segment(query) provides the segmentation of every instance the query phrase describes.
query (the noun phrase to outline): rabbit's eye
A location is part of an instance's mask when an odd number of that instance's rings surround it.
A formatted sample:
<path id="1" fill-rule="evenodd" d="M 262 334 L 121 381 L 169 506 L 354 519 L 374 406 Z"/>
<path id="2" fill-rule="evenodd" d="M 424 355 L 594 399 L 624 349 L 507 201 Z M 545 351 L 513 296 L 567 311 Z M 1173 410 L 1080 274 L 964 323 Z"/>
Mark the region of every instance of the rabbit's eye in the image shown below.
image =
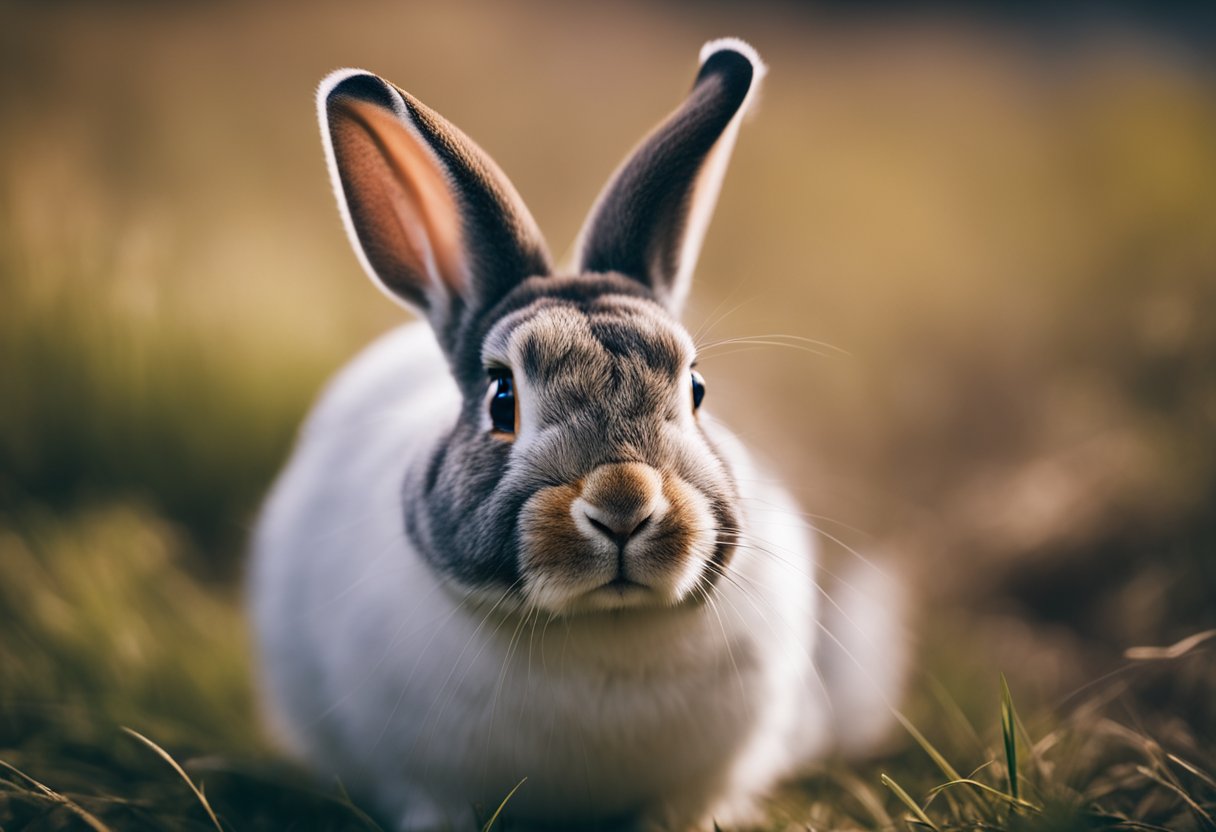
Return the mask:
<path id="1" fill-rule="evenodd" d="M 705 396 L 705 383 L 703 378 L 698 371 L 692 369 L 691 374 L 692 397 L 694 410 L 699 409 Z"/>
<path id="2" fill-rule="evenodd" d="M 509 372 L 500 372 L 492 376 L 488 393 L 488 406 L 493 430 L 500 433 L 512 435 L 517 432 L 518 420 L 518 410 L 513 377 Z"/>

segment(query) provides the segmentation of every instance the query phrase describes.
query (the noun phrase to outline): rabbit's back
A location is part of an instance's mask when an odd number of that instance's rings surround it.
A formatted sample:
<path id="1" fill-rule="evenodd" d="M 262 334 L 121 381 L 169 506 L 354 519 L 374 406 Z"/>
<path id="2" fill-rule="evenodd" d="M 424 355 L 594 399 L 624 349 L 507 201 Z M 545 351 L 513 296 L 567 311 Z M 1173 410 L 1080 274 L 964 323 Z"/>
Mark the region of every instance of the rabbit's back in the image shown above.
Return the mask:
<path id="1" fill-rule="evenodd" d="M 459 394 L 433 332 L 424 322 L 414 322 L 392 329 L 366 347 L 327 384 L 302 428 L 301 443 L 316 440 L 334 444 L 342 440 L 331 429 L 345 430 L 366 436 L 369 432 L 393 439 L 401 439 L 400 429 L 384 429 L 387 422 L 395 427 L 405 427 L 412 423 L 450 425 L 459 406 Z M 351 439 L 350 448 L 364 446 L 366 439 Z M 334 450 L 345 452 L 348 448 L 341 447 Z"/>
<path id="2" fill-rule="evenodd" d="M 277 737 L 302 756 L 335 750 L 323 738 L 324 716 L 335 708 L 336 668 L 344 664 L 340 656 L 361 642 L 370 623 L 351 611 L 375 609 L 371 596 L 394 591 L 417 591 L 417 582 L 433 580 L 416 557 L 403 557 L 402 476 L 417 456 L 434 447 L 437 431 L 453 420 L 460 398 L 430 329 L 421 323 L 395 329 L 366 348 L 330 382 L 304 423 L 289 464 L 280 475 L 264 507 L 254 537 L 249 600 L 258 638 L 265 712 Z"/>

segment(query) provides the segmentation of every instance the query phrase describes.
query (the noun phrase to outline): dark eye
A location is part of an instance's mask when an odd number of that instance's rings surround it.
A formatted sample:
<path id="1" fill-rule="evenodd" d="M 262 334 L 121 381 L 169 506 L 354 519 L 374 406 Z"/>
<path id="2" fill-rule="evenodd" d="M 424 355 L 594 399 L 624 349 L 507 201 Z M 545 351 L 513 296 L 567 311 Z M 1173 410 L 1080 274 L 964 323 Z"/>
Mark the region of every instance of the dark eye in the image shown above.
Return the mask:
<path id="1" fill-rule="evenodd" d="M 704 380 L 700 373 L 695 370 L 691 370 L 691 375 L 692 395 L 694 410 L 700 407 L 705 395 L 705 385 Z"/>
<path id="2" fill-rule="evenodd" d="M 509 371 L 495 373 L 491 378 L 488 405 L 493 431 L 508 434 L 516 434 L 518 410 L 513 378 Z"/>

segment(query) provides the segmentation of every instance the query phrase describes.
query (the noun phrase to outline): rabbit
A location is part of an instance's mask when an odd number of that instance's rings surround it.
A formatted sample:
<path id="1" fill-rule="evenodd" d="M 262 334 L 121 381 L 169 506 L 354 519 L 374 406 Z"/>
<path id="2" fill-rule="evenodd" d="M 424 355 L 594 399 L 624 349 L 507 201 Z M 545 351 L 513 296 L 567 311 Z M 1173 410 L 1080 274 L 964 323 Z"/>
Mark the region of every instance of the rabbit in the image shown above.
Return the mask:
<path id="1" fill-rule="evenodd" d="M 880 575 L 850 584 L 856 603 L 820 606 L 814 541 L 792 497 L 706 409 L 709 383 L 696 367 L 696 344 L 678 319 L 738 130 L 766 70 L 753 47 L 732 37 L 705 44 L 688 98 L 631 153 L 599 196 L 578 238 L 573 268 L 555 269 L 533 218 L 499 167 L 470 139 L 414 97 L 369 72 L 347 68 L 330 74 L 319 87 L 318 109 L 325 154 L 344 225 L 361 266 L 383 292 L 423 318 L 384 335 L 335 376 L 307 418 L 289 462 L 271 491 L 254 530 L 249 587 L 262 705 L 275 740 L 319 775 L 336 778 L 397 831 L 473 830 L 496 810 L 515 829 L 686 830 L 755 822 L 772 787 L 833 750 L 861 751 L 883 733 L 899 684 L 898 602 Z"/>

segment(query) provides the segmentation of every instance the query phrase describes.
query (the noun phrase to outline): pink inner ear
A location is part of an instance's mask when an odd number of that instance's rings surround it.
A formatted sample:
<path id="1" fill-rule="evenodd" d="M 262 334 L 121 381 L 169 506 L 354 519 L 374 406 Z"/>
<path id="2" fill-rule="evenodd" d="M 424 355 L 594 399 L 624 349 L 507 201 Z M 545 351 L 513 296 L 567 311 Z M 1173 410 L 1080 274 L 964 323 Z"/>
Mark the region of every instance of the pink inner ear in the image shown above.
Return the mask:
<path id="1" fill-rule="evenodd" d="M 341 182 L 359 242 L 376 275 L 397 294 L 426 308 L 444 305 L 448 296 L 466 293 L 469 281 L 457 204 L 437 159 L 394 113 L 372 103 L 349 98 L 336 100 L 330 104 L 330 129 Z"/>

